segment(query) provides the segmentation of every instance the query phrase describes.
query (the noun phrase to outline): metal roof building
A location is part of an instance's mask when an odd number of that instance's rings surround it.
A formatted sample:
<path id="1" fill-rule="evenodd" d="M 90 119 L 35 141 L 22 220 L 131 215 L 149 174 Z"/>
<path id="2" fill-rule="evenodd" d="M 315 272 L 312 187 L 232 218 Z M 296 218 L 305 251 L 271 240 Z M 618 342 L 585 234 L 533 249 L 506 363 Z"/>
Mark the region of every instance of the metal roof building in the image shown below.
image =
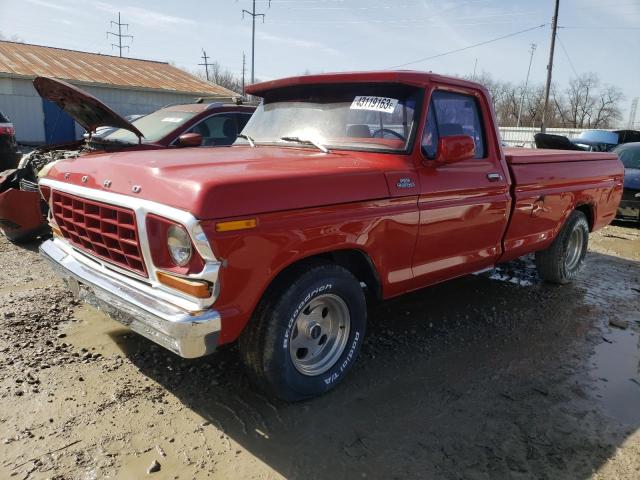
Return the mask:
<path id="1" fill-rule="evenodd" d="M 82 130 L 53 104 L 40 98 L 31 81 L 37 76 L 55 77 L 80 87 L 101 100 L 121 115 L 142 114 L 149 113 L 167 104 L 174 103 L 191 103 L 198 97 L 228 97 L 238 95 L 222 87 L 205 82 L 167 63 L 106 55 L 5 41 L 0 41 L 0 111 L 9 116 L 14 124 L 18 141 L 24 143 L 53 143 L 81 137 Z"/>

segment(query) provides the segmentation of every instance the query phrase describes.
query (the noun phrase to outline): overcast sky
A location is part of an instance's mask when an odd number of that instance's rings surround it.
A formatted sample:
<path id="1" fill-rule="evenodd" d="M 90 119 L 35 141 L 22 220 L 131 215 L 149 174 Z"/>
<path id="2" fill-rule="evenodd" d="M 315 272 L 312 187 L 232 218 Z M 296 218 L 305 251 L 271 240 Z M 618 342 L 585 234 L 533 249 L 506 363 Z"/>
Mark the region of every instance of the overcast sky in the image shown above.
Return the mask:
<path id="1" fill-rule="evenodd" d="M 477 58 L 477 70 L 490 72 L 494 77 L 523 83 L 527 71 L 530 43 L 537 43 L 531 74 L 532 83 L 544 82 L 548 56 L 553 0 L 395 0 L 272 0 L 270 8 L 267 0 L 257 0 L 257 11 L 266 13 L 265 21 L 258 19 L 256 26 L 256 77 L 264 80 L 303 73 L 388 68 L 398 66 L 441 73 L 471 74 Z M 249 71 L 251 52 L 251 17 L 242 18 L 242 9 L 251 9 L 251 0 L 155 0 L 105 1 L 57 0 L 0 0 L 0 31 L 6 36 L 18 35 L 24 42 L 110 54 L 116 53 L 106 35 L 110 22 L 120 12 L 134 37 L 128 56 L 139 58 L 169 61 L 192 70 L 199 68 L 203 47 L 210 57 L 237 73 L 241 72 L 242 52 L 246 52 Z M 620 86 L 627 97 L 623 105 L 626 113 L 633 98 L 640 95 L 640 0 L 561 0 L 559 19 L 560 27 L 554 69 L 554 82 L 564 86 L 575 73 L 597 72 L 603 82 Z M 418 60 L 525 30 L 532 30 L 482 46 L 428 60 Z"/>

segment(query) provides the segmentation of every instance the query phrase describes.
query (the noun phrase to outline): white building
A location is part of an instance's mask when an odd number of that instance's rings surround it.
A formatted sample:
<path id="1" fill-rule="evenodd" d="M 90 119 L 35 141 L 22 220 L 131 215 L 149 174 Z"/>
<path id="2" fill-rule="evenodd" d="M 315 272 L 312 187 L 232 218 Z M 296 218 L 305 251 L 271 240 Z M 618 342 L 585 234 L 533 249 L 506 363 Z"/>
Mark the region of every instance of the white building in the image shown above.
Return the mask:
<path id="1" fill-rule="evenodd" d="M 106 55 L 5 41 L 0 41 L 0 111 L 9 116 L 15 127 L 18 142 L 30 144 L 56 143 L 81 137 L 83 130 L 55 105 L 42 99 L 31 83 L 37 75 L 61 79 L 81 88 L 102 101 L 121 115 L 142 114 L 149 113 L 165 105 L 175 103 L 190 103 L 199 97 L 229 97 L 238 95 L 229 90 L 203 81 L 167 63 Z"/>

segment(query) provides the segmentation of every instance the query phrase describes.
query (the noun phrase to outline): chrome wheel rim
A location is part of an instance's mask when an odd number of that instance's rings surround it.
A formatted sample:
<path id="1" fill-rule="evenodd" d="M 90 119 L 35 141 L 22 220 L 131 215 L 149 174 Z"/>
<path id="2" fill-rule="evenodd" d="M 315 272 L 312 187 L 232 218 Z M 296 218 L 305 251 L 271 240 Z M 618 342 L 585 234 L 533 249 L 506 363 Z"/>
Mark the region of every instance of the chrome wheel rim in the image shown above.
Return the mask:
<path id="1" fill-rule="evenodd" d="M 289 350 L 291 359 L 296 369 L 301 373 L 308 376 L 320 375 L 330 369 L 338 360 L 346 348 L 350 330 L 350 317 L 349 310 L 344 300 L 334 294 L 323 294 L 310 301 L 298 315 L 291 331 L 289 342 Z"/>
<path id="2" fill-rule="evenodd" d="M 584 233 L 582 229 L 576 226 L 571 233 L 569 239 L 567 246 L 567 252 L 565 260 L 565 265 L 568 271 L 573 271 L 578 266 L 581 260 L 584 237 Z"/>

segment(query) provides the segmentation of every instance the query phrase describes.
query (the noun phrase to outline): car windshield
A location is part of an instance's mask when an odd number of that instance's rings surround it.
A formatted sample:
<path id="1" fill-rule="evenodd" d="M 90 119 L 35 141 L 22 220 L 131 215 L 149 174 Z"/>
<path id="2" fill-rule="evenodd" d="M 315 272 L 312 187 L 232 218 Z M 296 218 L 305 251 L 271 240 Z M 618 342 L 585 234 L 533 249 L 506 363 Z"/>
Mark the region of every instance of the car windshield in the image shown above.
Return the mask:
<path id="1" fill-rule="evenodd" d="M 580 143 L 584 142 L 587 144 L 597 143 L 598 144 L 610 144 L 614 145 L 618 143 L 618 134 L 614 132 L 610 131 L 596 130 L 589 130 L 580 133 L 574 140 L 574 143 Z"/>
<path id="2" fill-rule="evenodd" d="M 163 109 L 139 118 L 131 123 L 145 136 L 142 140 L 144 143 L 155 142 L 163 138 L 172 131 L 179 127 L 195 116 L 197 112 L 187 112 L 167 110 Z M 133 133 L 124 129 L 118 129 L 103 138 L 104 140 L 117 142 L 132 143 L 138 143 L 138 137 Z"/>
<path id="3" fill-rule="evenodd" d="M 624 146 L 617 148 L 614 152 L 618 154 L 625 168 L 640 169 L 640 144 L 637 144 L 633 146 Z"/>
<path id="4" fill-rule="evenodd" d="M 242 132 L 256 144 L 274 144 L 310 148 L 325 148 L 389 152 L 399 152 L 408 150 L 415 131 L 422 92 L 420 88 L 395 84 L 343 84 L 331 85 L 295 86 L 268 92 Z M 248 144 L 248 138 L 239 138 L 235 144 Z"/>

